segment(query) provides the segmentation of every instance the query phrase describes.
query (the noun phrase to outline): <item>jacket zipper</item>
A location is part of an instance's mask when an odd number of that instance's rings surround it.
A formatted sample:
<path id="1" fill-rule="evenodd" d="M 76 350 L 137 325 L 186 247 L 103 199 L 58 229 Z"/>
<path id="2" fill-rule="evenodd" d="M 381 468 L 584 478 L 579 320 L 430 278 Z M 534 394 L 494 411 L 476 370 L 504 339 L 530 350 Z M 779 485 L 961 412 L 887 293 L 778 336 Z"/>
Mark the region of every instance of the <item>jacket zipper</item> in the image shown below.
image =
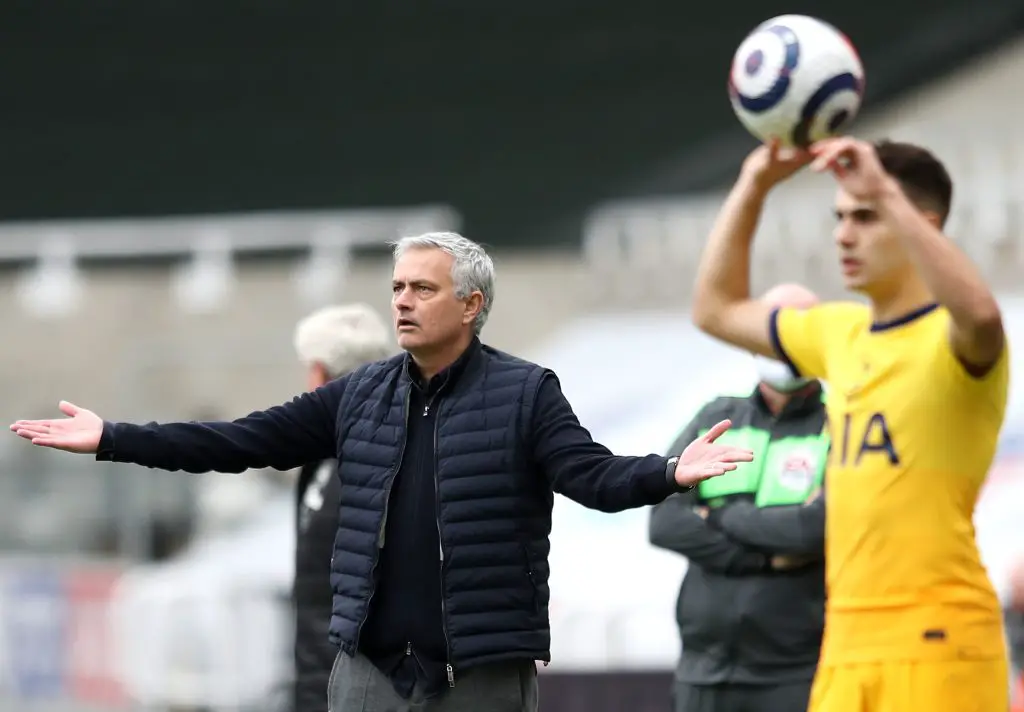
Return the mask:
<path id="1" fill-rule="evenodd" d="M 411 394 L 411 385 L 406 393 L 403 410 L 403 421 L 405 425 L 405 429 L 397 461 L 389 477 L 385 491 L 385 507 L 378 532 L 373 561 L 370 574 L 370 591 L 363 616 L 357 628 L 354 644 L 354 653 L 358 650 L 362 630 L 368 617 L 369 607 L 376 590 L 374 572 L 379 562 L 382 541 L 387 520 L 390 496 L 391 490 L 396 476 L 401 467 L 408 438 L 408 423 Z M 332 570 L 333 568 L 333 556 L 332 558 Z"/>
<path id="2" fill-rule="evenodd" d="M 442 627 L 445 641 L 446 653 L 446 669 L 449 688 L 455 688 L 454 670 L 451 662 L 451 653 L 449 635 L 447 625 L 447 615 L 445 599 L 444 572 L 445 561 L 440 513 L 440 495 L 439 476 L 437 462 L 439 417 L 435 417 L 433 431 L 433 450 L 434 456 L 433 471 L 435 487 L 435 517 L 439 539 Z M 428 414 L 432 398 L 424 407 L 424 417 Z"/>
<path id="3" fill-rule="evenodd" d="M 524 543 L 520 544 L 523 554 L 527 571 L 528 579 L 532 590 L 534 607 L 535 613 L 539 614 L 541 610 L 540 601 L 540 594 L 531 560 L 528 546 Z"/>

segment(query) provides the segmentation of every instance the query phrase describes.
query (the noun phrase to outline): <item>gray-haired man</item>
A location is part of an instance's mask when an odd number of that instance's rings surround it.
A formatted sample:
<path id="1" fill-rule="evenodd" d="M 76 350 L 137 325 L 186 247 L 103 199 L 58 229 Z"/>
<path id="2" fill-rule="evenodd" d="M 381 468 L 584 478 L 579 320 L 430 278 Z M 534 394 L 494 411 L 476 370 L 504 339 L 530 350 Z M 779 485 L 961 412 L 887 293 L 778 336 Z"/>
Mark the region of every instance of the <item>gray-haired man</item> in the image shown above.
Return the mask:
<path id="1" fill-rule="evenodd" d="M 552 371 L 483 345 L 478 338 L 494 299 L 494 266 L 481 246 L 455 233 L 434 233 L 400 240 L 395 247 L 391 312 L 403 354 L 361 368 L 285 404 L 230 422 L 151 424 L 104 423 L 95 413 L 62 402 L 65 419 L 16 421 L 10 428 L 34 444 L 170 470 L 236 472 L 255 467 L 293 468 L 314 458 L 339 458 L 340 518 L 332 562 L 333 611 L 329 636 L 341 649 L 332 671 L 329 698 L 332 712 L 435 711 L 516 712 L 537 710 L 536 660 L 550 660 L 548 558 L 553 492 L 559 492 L 584 505 L 609 512 L 653 504 L 754 458 L 750 450 L 713 442 L 731 425 L 721 421 L 675 456 L 617 457 L 593 440 L 576 418 Z"/>
<path id="2" fill-rule="evenodd" d="M 341 486 L 335 458 L 307 462 L 300 468 L 296 490 L 296 524 L 297 528 L 293 598 L 295 609 L 294 678 L 292 689 L 292 712 L 328 712 L 328 678 L 338 651 L 329 640 L 329 625 L 331 614 L 330 566 L 335 537 L 338 529 Z M 364 304 L 347 304 L 319 309 L 298 322 L 294 335 L 294 347 L 299 360 L 306 369 L 307 388 L 313 391 L 367 363 L 385 358 L 393 352 L 391 335 L 383 319 L 370 307 Z"/>

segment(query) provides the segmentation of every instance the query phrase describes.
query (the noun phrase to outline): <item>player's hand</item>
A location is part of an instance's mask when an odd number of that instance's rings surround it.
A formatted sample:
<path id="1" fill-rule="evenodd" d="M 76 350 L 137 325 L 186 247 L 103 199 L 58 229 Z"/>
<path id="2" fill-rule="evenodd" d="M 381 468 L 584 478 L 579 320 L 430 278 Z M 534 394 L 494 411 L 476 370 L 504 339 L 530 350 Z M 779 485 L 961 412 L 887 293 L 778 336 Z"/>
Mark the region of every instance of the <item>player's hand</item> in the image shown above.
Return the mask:
<path id="1" fill-rule="evenodd" d="M 675 472 L 676 482 L 682 487 L 692 487 L 705 480 L 736 469 L 737 463 L 753 461 L 753 452 L 749 449 L 715 443 L 715 441 L 731 427 L 731 421 L 723 420 L 716 424 L 706 433 L 689 444 L 679 457 Z"/>
<path id="2" fill-rule="evenodd" d="M 777 184 L 787 179 L 811 162 L 812 157 L 810 153 L 799 149 L 781 147 L 776 139 L 771 142 L 760 146 L 750 153 L 744 162 L 741 172 L 741 177 L 757 187 L 761 191 L 768 192 Z"/>
<path id="3" fill-rule="evenodd" d="M 95 453 L 98 448 L 103 429 L 103 420 L 93 412 L 76 406 L 66 401 L 61 401 L 58 408 L 69 417 L 58 419 L 32 420 L 18 420 L 9 427 L 20 437 L 30 440 L 33 444 L 74 453 Z"/>
<path id="4" fill-rule="evenodd" d="M 810 146 L 810 153 L 815 157 L 810 167 L 817 172 L 831 172 L 843 190 L 855 199 L 867 202 L 873 201 L 892 187 L 894 181 L 885 171 L 872 144 L 849 137 L 840 137 L 820 141 Z"/>

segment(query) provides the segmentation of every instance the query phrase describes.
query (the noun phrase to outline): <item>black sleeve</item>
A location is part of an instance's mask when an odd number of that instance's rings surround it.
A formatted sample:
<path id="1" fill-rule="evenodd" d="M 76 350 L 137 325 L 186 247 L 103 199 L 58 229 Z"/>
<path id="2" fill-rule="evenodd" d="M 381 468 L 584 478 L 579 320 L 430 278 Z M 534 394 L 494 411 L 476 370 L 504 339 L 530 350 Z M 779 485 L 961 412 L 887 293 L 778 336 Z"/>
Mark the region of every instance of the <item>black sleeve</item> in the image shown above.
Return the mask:
<path id="1" fill-rule="evenodd" d="M 804 555 L 824 557 L 825 519 L 825 498 L 823 490 L 813 501 L 805 505 L 792 505 L 760 508 L 750 502 L 738 502 L 728 505 L 715 514 L 714 523 L 728 536 L 747 545 L 761 547 L 781 555 Z"/>
<path id="2" fill-rule="evenodd" d="M 732 540 L 722 532 L 710 526 L 693 509 L 697 502 L 696 490 L 671 496 L 652 508 L 649 526 L 649 539 L 652 545 L 686 556 L 690 562 L 710 572 L 727 575 L 748 575 L 766 572 L 769 562 L 767 555 L 753 547 L 748 547 Z M 682 432 L 669 451 L 677 454 L 696 438 L 707 409 L 705 407 Z"/>
<path id="3" fill-rule="evenodd" d="M 130 463 L 158 469 L 195 473 L 216 472 L 235 473 L 254 468 L 292 469 L 310 461 L 336 457 L 335 422 L 346 380 L 338 379 L 312 392 L 299 395 L 289 402 L 230 422 L 188 422 L 138 425 L 127 423 L 105 423 L 96 456 L 96 460 Z"/>
<path id="4" fill-rule="evenodd" d="M 615 456 L 605 447 L 595 442 L 588 431 L 582 427 L 562 391 L 556 376 L 548 371 L 540 380 L 532 419 L 532 451 L 534 460 L 552 484 L 552 489 L 587 507 L 609 513 L 657 503 L 678 490 L 668 470 L 667 458 L 653 454 L 642 457 Z"/>

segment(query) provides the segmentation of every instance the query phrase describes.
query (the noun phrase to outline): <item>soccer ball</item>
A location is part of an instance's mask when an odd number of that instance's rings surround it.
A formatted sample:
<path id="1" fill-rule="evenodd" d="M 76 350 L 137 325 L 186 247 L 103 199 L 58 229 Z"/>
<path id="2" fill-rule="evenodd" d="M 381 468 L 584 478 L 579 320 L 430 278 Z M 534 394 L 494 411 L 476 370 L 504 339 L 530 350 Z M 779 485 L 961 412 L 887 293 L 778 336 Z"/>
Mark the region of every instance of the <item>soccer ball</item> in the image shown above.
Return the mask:
<path id="1" fill-rule="evenodd" d="M 728 83 L 729 95 L 734 112 L 747 130 L 764 143 L 776 138 L 782 146 L 804 147 L 818 140 L 840 134 L 856 115 L 861 105 L 864 86 L 864 71 L 856 49 L 844 34 L 828 23 L 809 16 L 789 14 L 770 19 L 756 27 L 742 42 L 734 55 Z"/>

